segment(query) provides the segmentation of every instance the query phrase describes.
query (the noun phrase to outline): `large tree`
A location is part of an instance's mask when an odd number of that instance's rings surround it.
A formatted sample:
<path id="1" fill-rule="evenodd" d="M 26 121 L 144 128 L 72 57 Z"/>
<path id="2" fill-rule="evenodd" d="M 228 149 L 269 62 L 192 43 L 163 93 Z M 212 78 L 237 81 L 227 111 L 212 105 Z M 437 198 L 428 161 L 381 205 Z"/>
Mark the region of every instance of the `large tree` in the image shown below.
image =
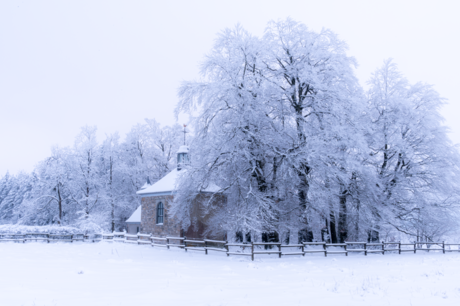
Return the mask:
<path id="1" fill-rule="evenodd" d="M 227 221 L 227 228 L 260 232 L 274 230 L 291 232 L 292 239 L 297 240 L 297 234 L 300 230 L 302 240 L 313 240 L 312 231 L 308 223 L 313 214 L 329 218 L 328 213 L 324 214 L 324 197 L 318 196 L 315 200 L 308 197 L 312 187 L 319 196 L 319 189 L 324 189 L 326 167 L 338 169 L 327 187 L 335 190 L 340 171 L 344 172 L 343 151 L 350 136 L 350 119 L 359 107 L 360 97 L 359 87 L 352 71 L 354 60 L 345 55 L 346 45 L 327 29 L 319 33 L 308 30 L 304 25 L 289 20 L 269 23 L 262 39 L 252 36 L 240 27 L 222 32 L 214 47 L 202 65 L 203 82 L 185 82 L 180 89 L 180 100 L 178 111 L 187 112 L 198 111 L 199 115 L 194 119 L 195 139 L 192 145 L 193 162 L 191 168 L 184 177 L 178 194 L 176 212 L 187 223 L 186 204 L 190 204 L 199 186 L 213 180 L 221 186 L 228 196 L 229 215 L 220 218 Z"/>
<path id="2" fill-rule="evenodd" d="M 442 124 L 443 119 L 438 111 L 445 101 L 430 85 L 422 83 L 411 84 L 405 79 L 391 60 L 386 60 L 381 68 L 374 73 L 370 81 L 368 113 L 372 121 L 369 132 L 368 139 L 371 158 L 367 161 L 374 169 L 377 180 L 374 190 L 378 199 L 370 204 L 372 231 L 377 232 L 381 226 L 389 225 L 407 234 L 417 237 L 433 238 L 428 229 L 435 222 L 439 226 L 447 221 L 451 228 L 455 228 L 454 223 L 457 204 L 459 200 L 459 158 L 457 149 L 452 145 L 447 135 L 447 129 Z"/>

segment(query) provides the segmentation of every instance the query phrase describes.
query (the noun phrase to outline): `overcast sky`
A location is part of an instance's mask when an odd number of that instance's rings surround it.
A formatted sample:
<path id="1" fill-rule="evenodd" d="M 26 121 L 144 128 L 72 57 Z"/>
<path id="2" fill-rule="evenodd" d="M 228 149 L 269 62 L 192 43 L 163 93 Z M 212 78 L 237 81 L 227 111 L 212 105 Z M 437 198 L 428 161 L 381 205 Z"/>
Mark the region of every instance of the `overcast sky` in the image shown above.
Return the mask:
<path id="1" fill-rule="evenodd" d="M 36 163 L 48 156 L 53 145 L 70 146 L 83 125 L 97 125 L 101 141 L 106 134 L 118 131 L 124 136 L 134 124 L 143 122 L 144 118 L 154 118 L 164 125 L 175 123 L 174 110 L 177 100 L 176 91 L 182 80 L 198 79 L 198 65 L 210 48 L 218 32 L 238 23 L 255 35 L 261 35 L 268 20 L 290 17 L 317 31 L 324 27 L 332 30 L 349 44 L 349 54 L 357 59 L 359 66 L 356 72 L 362 85 L 385 58 L 392 57 L 411 82 L 423 81 L 432 84 L 448 102 L 442 112 L 452 130 L 451 139 L 460 144 L 460 122 L 457 118 L 460 110 L 460 85 L 459 1 L 306 1 L 240 1 L 236 0 L 226 1 L 113 1 L 4 1 L 0 2 L 0 177 L 8 171 L 16 175 L 20 170 L 32 171 Z"/>

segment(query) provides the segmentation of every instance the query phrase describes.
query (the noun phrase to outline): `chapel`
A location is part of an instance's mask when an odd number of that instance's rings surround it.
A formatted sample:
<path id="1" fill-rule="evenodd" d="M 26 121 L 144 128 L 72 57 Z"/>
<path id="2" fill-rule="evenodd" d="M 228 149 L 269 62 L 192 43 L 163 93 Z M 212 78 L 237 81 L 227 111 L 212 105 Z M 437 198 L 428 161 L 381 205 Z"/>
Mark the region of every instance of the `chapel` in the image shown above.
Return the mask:
<path id="1" fill-rule="evenodd" d="M 189 147 L 184 145 L 180 147 L 177 153 L 177 166 L 173 170 L 160 180 L 153 184 L 146 183 L 136 194 L 141 197 L 140 216 L 140 232 L 144 234 L 151 234 L 157 236 L 168 236 L 194 238 L 203 238 L 207 227 L 207 220 L 211 217 L 210 212 L 206 213 L 202 204 L 206 201 L 213 195 L 216 202 L 213 204 L 222 205 L 225 203 L 225 196 L 222 194 L 216 196 L 220 189 L 217 185 L 211 184 L 205 189 L 200 191 L 193 205 L 192 213 L 198 222 L 189 227 L 184 229 L 181 223 L 176 220 L 169 212 L 172 202 L 174 198 L 174 194 L 177 189 L 177 181 L 180 174 L 186 171 L 186 166 L 190 163 L 189 152 Z M 214 238 L 224 238 L 222 237 L 211 237 Z"/>

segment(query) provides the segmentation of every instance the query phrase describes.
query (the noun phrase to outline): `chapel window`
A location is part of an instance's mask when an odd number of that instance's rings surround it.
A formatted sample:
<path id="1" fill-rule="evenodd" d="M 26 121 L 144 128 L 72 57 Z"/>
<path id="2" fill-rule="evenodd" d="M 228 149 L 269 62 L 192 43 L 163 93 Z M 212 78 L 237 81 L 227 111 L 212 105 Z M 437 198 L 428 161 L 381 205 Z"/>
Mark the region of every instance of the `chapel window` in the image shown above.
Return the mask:
<path id="1" fill-rule="evenodd" d="M 163 224 L 164 218 L 164 207 L 162 202 L 159 202 L 157 206 L 157 213 L 156 220 L 156 224 Z"/>

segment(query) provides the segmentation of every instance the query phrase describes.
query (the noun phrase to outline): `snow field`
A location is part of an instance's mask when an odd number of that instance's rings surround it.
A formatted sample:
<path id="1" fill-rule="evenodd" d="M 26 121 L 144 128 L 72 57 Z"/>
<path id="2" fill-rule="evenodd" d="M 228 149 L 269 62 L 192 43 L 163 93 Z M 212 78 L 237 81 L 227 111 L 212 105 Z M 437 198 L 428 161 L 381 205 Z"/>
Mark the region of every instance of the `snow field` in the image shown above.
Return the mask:
<path id="1" fill-rule="evenodd" d="M 248 257 L 226 256 L 220 253 L 185 252 L 178 249 L 169 250 L 121 243 L 31 243 L 21 244 L 0 242 L 0 305 L 48 306 L 75 305 L 112 305 L 336 305 L 460 305 L 460 253 L 445 254 L 439 253 L 368 255 L 356 254 L 324 257 L 320 255 L 293 256 L 280 259 L 272 255 L 258 255 L 253 263 Z"/>

